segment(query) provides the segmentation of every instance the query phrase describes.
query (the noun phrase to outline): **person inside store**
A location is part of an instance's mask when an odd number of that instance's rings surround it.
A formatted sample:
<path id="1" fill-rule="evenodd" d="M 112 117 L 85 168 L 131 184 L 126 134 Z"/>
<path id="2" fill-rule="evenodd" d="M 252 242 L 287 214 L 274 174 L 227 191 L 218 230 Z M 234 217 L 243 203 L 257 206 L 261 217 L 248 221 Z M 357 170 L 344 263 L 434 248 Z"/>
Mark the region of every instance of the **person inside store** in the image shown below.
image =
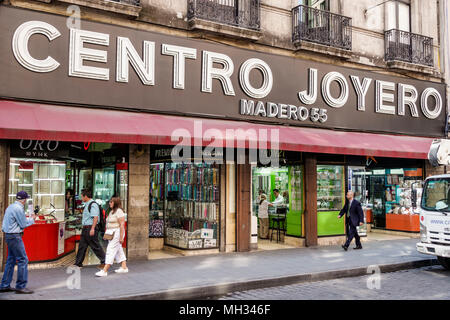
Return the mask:
<path id="1" fill-rule="evenodd" d="M 262 195 L 266 196 L 264 191 L 263 189 L 259 189 L 258 196 L 258 200 L 257 198 L 258 204 L 261 200 L 261 195 Z"/>
<path id="2" fill-rule="evenodd" d="M 353 249 L 362 249 L 360 238 L 357 231 L 357 226 L 362 226 L 364 223 L 364 217 L 363 210 L 361 204 L 358 200 L 354 199 L 354 191 L 348 191 L 346 196 L 346 200 L 345 204 L 343 208 L 340 212 L 338 218 L 341 219 L 346 214 L 346 228 L 347 238 L 346 242 L 342 247 L 346 252 L 351 242 L 355 237 L 356 247 Z"/>
<path id="3" fill-rule="evenodd" d="M 284 197 L 281 195 L 279 189 L 275 189 L 277 188 L 273 189 L 273 192 L 275 199 L 272 203 L 269 203 L 269 206 L 277 208 L 275 207 L 278 207 L 283 206 L 285 203 Z"/>
<path id="4" fill-rule="evenodd" d="M 93 203 L 93 205 L 89 205 L 94 201 L 92 198 L 92 191 L 89 189 L 82 189 L 81 196 L 84 206 L 82 217 L 82 232 L 80 238 L 78 250 L 76 258 L 75 266 L 79 267 L 83 267 L 83 263 L 88 247 L 90 247 L 101 263 L 97 268 L 103 269 L 105 262 L 105 253 L 99 242 L 98 236 L 98 232 L 97 224 L 99 219 L 100 211 L 100 206 Z"/>
<path id="5" fill-rule="evenodd" d="M 269 235 L 269 222 L 268 207 L 269 203 L 266 198 L 266 194 L 261 194 L 260 197 L 259 207 L 258 211 L 259 229 L 258 231 L 260 240 L 261 239 L 268 239 Z"/>
<path id="6" fill-rule="evenodd" d="M 114 262 L 115 261 L 121 264 L 120 268 L 115 270 L 116 273 L 128 273 L 128 270 L 126 262 L 126 257 L 122 245 L 125 238 L 125 214 L 121 207 L 121 201 L 119 197 L 113 197 L 109 202 L 110 212 L 106 221 L 106 229 L 104 239 L 109 241 L 106 251 L 105 267 L 94 275 L 101 277 L 107 276 L 109 269 Z"/>
<path id="7" fill-rule="evenodd" d="M 8 250 L 8 255 L 3 276 L 0 287 L 0 292 L 9 292 L 14 291 L 18 294 L 33 294 L 32 290 L 26 288 L 28 281 L 28 259 L 22 237 L 24 229 L 34 224 L 36 217 L 35 212 L 31 214 L 31 216 L 27 218 L 25 214 L 25 205 L 29 196 L 25 191 L 21 191 L 16 194 L 16 200 L 13 204 L 9 205 L 5 212 L 2 225 L 2 230 L 5 235 L 5 239 Z M 16 285 L 15 289 L 11 288 L 10 285 L 12 281 L 16 262 L 18 267 Z"/>
<path id="8" fill-rule="evenodd" d="M 65 211 L 66 213 L 70 213 L 71 212 L 71 208 L 73 204 L 73 201 L 74 193 L 72 189 L 67 189 L 66 193 L 65 202 Z"/>

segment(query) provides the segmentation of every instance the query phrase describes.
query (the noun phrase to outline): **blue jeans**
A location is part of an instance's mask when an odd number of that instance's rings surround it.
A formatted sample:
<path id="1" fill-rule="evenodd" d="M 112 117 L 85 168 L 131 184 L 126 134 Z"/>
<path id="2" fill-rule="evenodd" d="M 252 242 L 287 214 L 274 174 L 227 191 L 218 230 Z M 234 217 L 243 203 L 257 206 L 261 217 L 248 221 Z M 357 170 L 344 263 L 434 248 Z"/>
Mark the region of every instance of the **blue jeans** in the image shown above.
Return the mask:
<path id="1" fill-rule="evenodd" d="M 1 288 L 9 288 L 12 281 L 16 262 L 18 266 L 18 271 L 16 285 L 16 289 L 23 289 L 26 287 L 28 280 L 28 260 L 22 238 L 20 234 L 5 234 L 5 239 L 8 249 L 8 255 L 3 276 L 1 283 Z"/>

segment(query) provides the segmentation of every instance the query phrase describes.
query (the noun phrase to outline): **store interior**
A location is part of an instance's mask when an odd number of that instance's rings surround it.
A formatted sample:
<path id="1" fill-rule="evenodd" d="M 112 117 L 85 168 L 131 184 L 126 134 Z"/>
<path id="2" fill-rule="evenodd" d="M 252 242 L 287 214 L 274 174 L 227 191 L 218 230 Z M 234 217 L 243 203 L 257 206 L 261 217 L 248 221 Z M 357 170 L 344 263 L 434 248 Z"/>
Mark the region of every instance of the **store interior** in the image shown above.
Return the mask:
<path id="1" fill-rule="evenodd" d="M 150 170 L 150 206 L 149 215 L 150 219 L 149 230 L 150 241 L 159 243 L 155 249 L 160 250 L 169 248 L 173 252 L 180 250 L 194 250 L 217 249 L 219 245 L 219 220 L 220 200 L 219 190 L 220 180 L 219 165 L 212 163 L 175 163 L 168 161 L 157 163 L 152 163 Z"/>
<path id="2" fill-rule="evenodd" d="M 417 199 L 420 199 L 422 190 L 421 183 L 423 180 L 423 172 L 422 168 L 384 168 L 368 169 L 359 167 L 349 167 L 348 171 L 349 183 L 349 188 L 355 191 L 356 197 L 363 205 L 366 209 L 366 222 L 371 225 L 372 229 L 388 230 L 406 232 L 420 232 L 418 204 L 413 204 L 411 195 L 413 190 L 417 190 Z"/>
<path id="3" fill-rule="evenodd" d="M 125 213 L 127 208 L 128 190 L 128 145 L 93 143 L 89 144 L 69 143 L 59 143 L 58 151 L 45 153 L 46 158 L 32 157 L 30 153 L 25 153 L 17 146 L 19 142 L 14 141 L 11 145 L 11 153 L 9 177 L 9 205 L 15 201 L 15 194 L 21 190 L 26 191 L 30 196 L 26 206 L 27 215 L 38 209 L 38 218 L 35 224 L 26 229 L 23 238 L 26 245 L 28 258 L 32 264 L 41 264 L 46 267 L 66 265 L 73 264 L 78 243 L 82 228 L 81 219 L 84 206 L 81 199 L 81 189 L 90 188 L 93 192 L 93 199 L 98 203 L 108 212 L 109 208 L 108 201 L 113 196 L 120 196 Z M 83 265 L 95 264 L 99 263 L 98 259 L 89 249 Z M 107 243 L 103 241 L 99 242 L 106 248 Z"/>

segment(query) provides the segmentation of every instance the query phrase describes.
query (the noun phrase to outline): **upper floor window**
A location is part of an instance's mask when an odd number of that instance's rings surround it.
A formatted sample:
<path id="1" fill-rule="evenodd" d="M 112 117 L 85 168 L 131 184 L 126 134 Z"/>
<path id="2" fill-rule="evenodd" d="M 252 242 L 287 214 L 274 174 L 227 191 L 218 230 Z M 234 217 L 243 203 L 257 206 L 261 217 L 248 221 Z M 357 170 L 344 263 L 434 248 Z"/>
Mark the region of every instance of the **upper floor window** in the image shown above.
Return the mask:
<path id="1" fill-rule="evenodd" d="M 386 26 L 385 30 L 397 29 L 402 31 L 411 32 L 410 17 L 410 6 L 409 1 L 391 0 L 386 3 Z"/>
<path id="2" fill-rule="evenodd" d="M 299 0 L 298 3 L 299 5 L 303 5 L 311 7 L 317 9 L 328 11 L 330 10 L 330 5 L 329 0 Z"/>

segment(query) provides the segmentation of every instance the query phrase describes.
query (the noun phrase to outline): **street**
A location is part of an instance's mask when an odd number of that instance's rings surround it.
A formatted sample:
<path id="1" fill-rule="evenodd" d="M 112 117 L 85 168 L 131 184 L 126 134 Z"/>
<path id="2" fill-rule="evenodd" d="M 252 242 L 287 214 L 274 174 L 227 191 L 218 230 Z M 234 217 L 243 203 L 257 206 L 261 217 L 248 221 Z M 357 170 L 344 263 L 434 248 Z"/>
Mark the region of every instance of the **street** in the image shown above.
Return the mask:
<path id="1" fill-rule="evenodd" d="M 373 276 L 365 276 L 307 283 L 238 292 L 233 293 L 219 298 L 219 300 L 320 300 L 393 300 L 397 299 L 427 300 L 450 299 L 450 272 L 439 266 L 433 266 L 381 274 L 380 284 L 379 289 L 368 289 L 368 279 Z M 374 282 L 369 281 L 375 288 Z"/>

